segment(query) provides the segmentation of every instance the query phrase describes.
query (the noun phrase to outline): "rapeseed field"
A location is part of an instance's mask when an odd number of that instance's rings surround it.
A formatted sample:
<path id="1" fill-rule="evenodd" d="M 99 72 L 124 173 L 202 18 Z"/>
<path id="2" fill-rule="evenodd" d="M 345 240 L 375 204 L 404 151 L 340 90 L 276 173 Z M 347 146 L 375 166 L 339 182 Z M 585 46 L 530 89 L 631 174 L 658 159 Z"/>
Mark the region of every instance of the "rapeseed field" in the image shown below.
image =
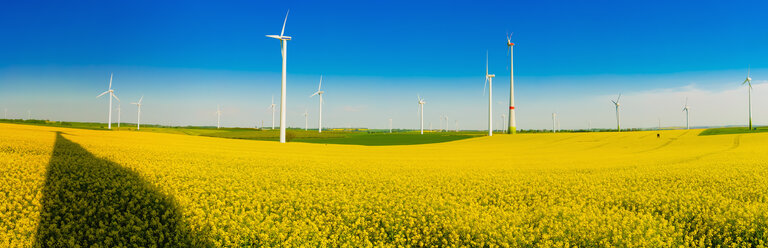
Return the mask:
<path id="1" fill-rule="evenodd" d="M 499 135 L 432 144 L 401 146 L 357 146 L 241 140 L 144 132 L 106 131 L 0 124 L 0 247 L 122 247 L 221 247 L 261 246 L 274 247 L 766 247 L 768 233 L 768 133 L 698 136 L 699 130 L 679 130 L 656 132 L 576 133 Z"/>

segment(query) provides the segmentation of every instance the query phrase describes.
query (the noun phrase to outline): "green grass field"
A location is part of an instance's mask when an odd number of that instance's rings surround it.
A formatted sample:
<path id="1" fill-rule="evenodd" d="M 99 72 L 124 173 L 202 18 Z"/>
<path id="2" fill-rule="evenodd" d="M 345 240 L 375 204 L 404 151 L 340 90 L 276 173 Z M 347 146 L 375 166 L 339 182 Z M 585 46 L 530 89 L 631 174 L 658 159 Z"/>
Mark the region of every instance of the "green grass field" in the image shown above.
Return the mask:
<path id="1" fill-rule="evenodd" d="M 703 136 L 710 135 L 732 134 L 753 133 L 768 132 L 768 126 L 762 126 L 758 127 L 754 127 L 754 130 L 750 130 L 746 127 L 733 127 L 715 128 L 711 128 L 701 132 L 699 135 Z"/>
<path id="2" fill-rule="evenodd" d="M 412 145 L 445 142 L 481 136 L 486 132 L 474 131 L 450 132 L 425 132 L 423 136 L 414 131 L 401 131 L 393 133 L 389 133 L 378 130 L 369 132 L 361 131 L 326 131 L 319 133 L 315 130 L 287 129 L 287 138 L 289 142 L 297 142 L 331 144 L 363 145 L 370 146 L 403 145 Z M 177 134 L 235 139 L 279 141 L 279 130 L 267 130 L 251 128 L 225 128 L 217 129 L 213 127 L 170 127 L 154 125 L 142 125 L 140 132 L 151 132 Z M 22 124 L 100 130 L 107 130 L 106 124 L 102 123 L 67 122 L 58 122 L 39 120 L 0 120 L 0 122 Z M 122 124 L 119 129 L 113 124 L 112 131 L 136 131 L 136 124 Z"/>

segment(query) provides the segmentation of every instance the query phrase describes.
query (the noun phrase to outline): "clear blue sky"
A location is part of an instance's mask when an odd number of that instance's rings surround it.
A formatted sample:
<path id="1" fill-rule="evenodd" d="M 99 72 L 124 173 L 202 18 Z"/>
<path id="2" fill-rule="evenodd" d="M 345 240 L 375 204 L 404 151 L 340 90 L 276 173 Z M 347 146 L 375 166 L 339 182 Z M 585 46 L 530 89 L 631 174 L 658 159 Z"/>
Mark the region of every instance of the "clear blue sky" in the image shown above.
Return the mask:
<path id="1" fill-rule="evenodd" d="M 115 72 L 115 89 L 123 102 L 123 121 L 135 122 L 135 108 L 126 104 L 144 94 L 147 105 L 145 120 L 156 123 L 210 125 L 216 103 L 223 105 L 226 126 L 249 126 L 272 119 L 265 110 L 271 95 L 279 96 L 280 43 L 263 35 L 279 33 L 286 10 L 290 10 L 285 33 L 295 38 L 288 45 L 289 124 L 302 127 L 304 108 L 316 117 L 316 99 L 308 99 L 320 74 L 325 74 L 328 104 L 324 114 L 329 125 L 383 127 L 388 117 L 394 118 L 396 127 L 415 128 L 415 94 L 427 97 L 430 121 L 437 127 L 440 113 L 455 117 L 463 128 L 484 128 L 482 86 L 486 49 L 490 52 L 491 73 L 496 73 L 494 99 L 507 101 L 509 60 L 506 55 L 505 32 L 514 32 L 517 101 L 521 128 L 547 128 L 550 112 L 563 112 L 563 128 L 579 128 L 589 120 L 604 126 L 611 126 L 610 102 L 603 98 L 621 91 L 630 97 L 656 91 L 683 92 L 690 89 L 717 92 L 737 89 L 748 64 L 752 66 L 756 83 L 766 79 L 768 64 L 768 33 L 764 16 L 768 1 L 516 1 L 490 2 L 468 1 L 359 1 L 337 2 L 269 1 L 185 1 L 169 2 L 147 1 L 15 1 L 4 3 L 0 11 L 0 107 L 17 114 L 31 109 L 37 118 L 83 121 L 106 121 L 106 100 L 91 98 L 106 89 L 109 72 Z M 660 111 L 626 119 L 628 127 L 650 126 L 661 114 L 677 121 L 678 115 Z M 700 124 L 740 124 L 739 116 L 721 123 L 715 116 Z M 584 110 L 592 100 L 606 105 Z M 496 105 L 498 116 L 503 112 L 503 104 Z M 679 106 L 676 94 L 670 101 Z"/>

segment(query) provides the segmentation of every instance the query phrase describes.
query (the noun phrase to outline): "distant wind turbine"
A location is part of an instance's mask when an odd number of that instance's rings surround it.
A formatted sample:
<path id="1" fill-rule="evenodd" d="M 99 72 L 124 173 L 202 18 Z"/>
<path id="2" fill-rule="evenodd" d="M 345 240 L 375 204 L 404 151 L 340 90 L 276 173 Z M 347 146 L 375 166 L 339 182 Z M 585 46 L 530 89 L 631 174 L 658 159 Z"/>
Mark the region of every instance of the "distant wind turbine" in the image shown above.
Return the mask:
<path id="1" fill-rule="evenodd" d="M 276 106 L 274 102 L 274 96 L 272 96 L 272 101 L 268 109 L 270 109 L 272 114 L 272 124 L 271 129 L 274 130 L 275 124 L 275 113 L 276 109 L 275 108 Z"/>
<path id="2" fill-rule="evenodd" d="M 389 118 L 389 133 L 392 133 L 392 118 Z"/>
<path id="3" fill-rule="evenodd" d="M 292 39 L 290 36 L 285 36 L 284 33 L 285 26 L 289 12 L 287 12 L 282 29 L 280 35 L 267 35 L 267 37 L 274 38 L 280 40 L 281 45 L 282 63 L 282 69 L 281 92 L 281 96 L 280 129 L 280 143 L 285 143 L 286 141 L 286 109 L 287 109 L 286 102 L 286 73 L 287 45 L 287 41 Z"/>
<path id="4" fill-rule="evenodd" d="M 305 111 L 303 115 L 304 115 L 305 119 L 305 131 L 309 130 L 308 129 L 308 113 L 306 109 L 305 110 Z"/>
<path id="5" fill-rule="evenodd" d="M 556 113 L 552 113 L 552 121 L 553 133 L 556 133 Z"/>
<path id="6" fill-rule="evenodd" d="M 28 110 L 28 118 L 26 119 L 31 120 L 31 110 Z"/>
<path id="7" fill-rule="evenodd" d="M 143 97 L 143 95 L 142 95 L 138 102 L 134 102 L 130 104 L 138 105 L 137 106 L 137 130 L 140 130 L 140 125 L 141 109 Z"/>
<path id="8" fill-rule="evenodd" d="M 217 118 L 217 129 L 221 128 L 220 127 L 220 122 L 221 112 L 220 107 L 221 106 L 217 105 L 217 112 L 216 110 Z"/>
<path id="9" fill-rule="evenodd" d="M 310 96 L 310 98 L 316 95 L 320 96 L 319 97 L 319 107 L 318 126 L 318 132 L 321 133 L 322 131 L 322 111 L 324 102 L 323 101 L 323 96 L 324 91 L 321 90 L 322 79 L 322 75 L 321 75 L 317 91 Z"/>
<path id="10" fill-rule="evenodd" d="M 752 117 L 751 98 L 751 93 L 752 89 L 751 82 L 752 80 L 750 76 L 750 69 L 748 66 L 748 73 L 746 78 L 742 84 L 742 85 L 747 84 L 748 86 L 748 99 L 749 119 L 749 130 L 752 130 Z"/>
<path id="11" fill-rule="evenodd" d="M 116 100 L 120 101 L 118 97 L 114 94 L 114 90 L 111 88 L 112 84 L 113 73 L 112 75 L 111 73 L 110 78 L 109 87 L 107 91 L 104 92 L 97 96 L 97 98 L 109 93 L 109 108 L 108 125 L 108 129 L 111 129 L 112 103 L 112 98 L 116 99 Z"/>
<path id="12" fill-rule="evenodd" d="M 688 102 L 688 98 L 686 96 L 686 99 L 684 107 L 682 111 L 686 112 L 686 129 L 689 129 L 689 111 L 690 109 L 687 103 Z"/>
<path id="13" fill-rule="evenodd" d="M 485 90 L 486 86 L 487 85 L 489 97 L 488 108 L 488 136 L 492 136 L 493 134 L 492 121 L 493 123 L 492 116 L 492 79 L 496 76 L 493 74 L 489 74 L 488 71 L 488 51 L 487 53 L 486 60 L 486 64 L 485 81 L 483 93 L 485 94 Z"/>
<path id="14" fill-rule="evenodd" d="M 117 106 L 118 114 L 118 129 L 120 128 L 121 120 L 121 105 L 122 104 L 118 103 L 118 108 Z"/>
<path id="15" fill-rule="evenodd" d="M 422 98 L 417 94 L 418 103 L 419 105 L 417 110 L 420 115 L 420 132 L 423 136 L 424 127 L 423 110 L 423 105 L 426 103 L 423 98 Z"/>
<path id="16" fill-rule="evenodd" d="M 621 94 L 619 94 L 617 99 L 616 100 L 616 101 L 611 100 L 611 101 L 615 106 L 616 115 L 617 121 L 617 132 L 619 132 L 621 131 L 620 126 L 620 113 L 619 109 L 620 105 L 620 100 Z"/>

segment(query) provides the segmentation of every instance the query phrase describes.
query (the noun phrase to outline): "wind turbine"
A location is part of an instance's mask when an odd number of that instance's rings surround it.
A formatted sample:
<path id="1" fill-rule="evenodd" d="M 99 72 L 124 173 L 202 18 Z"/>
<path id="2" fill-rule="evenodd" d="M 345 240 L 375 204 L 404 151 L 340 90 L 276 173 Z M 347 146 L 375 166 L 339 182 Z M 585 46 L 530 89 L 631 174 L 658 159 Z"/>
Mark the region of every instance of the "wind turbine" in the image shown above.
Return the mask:
<path id="1" fill-rule="evenodd" d="M 137 106 L 138 110 L 137 119 L 137 130 L 140 130 L 140 125 L 141 109 L 143 97 L 143 95 L 142 95 L 138 102 L 134 102 L 130 104 L 138 105 Z"/>
<path id="2" fill-rule="evenodd" d="M 272 96 L 272 102 L 268 108 L 271 109 L 272 117 L 272 123 L 271 130 L 274 130 L 275 120 L 275 109 L 276 105 L 274 103 L 274 96 Z"/>
<path id="3" fill-rule="evenodd" d="M 323 101 L 322 94 L 325 92 L 321 90 L 322 79 L 322 75 L 321 75 L 318 87 L 318 90 L 310 96 L 310 98 L 316 95 L 320 96 L 319 97 L 319 107 L 318 126 L 318 132 L 321 133 L 322 131 L 322 107 L 324 103 Z"/>
<path id="4" fill-rule="evenodd" d="M 307 131 L 308 127 L 308 113 L 306 109 L 305 110 L 304 116 L 305 118 L 305 131 Z"/>
<path id="5" fill-rule="evenodd" d="M 121 118 L 121 105 L 122 104 L 118 103 L 118 108 L 117 106 L 118 114 L 118 129 L 120 128 Z"/>
<path id="6" fill-rule="evenodd" d="M 118 97 L 114 94 L 114 90 L 111 88 L 112 84 L 113 72 L 110 76 L 110 79 L 109 86 L 108 90 L 104 92 L 97 96 L 97 98 L 98 98 L 108 93 L 109 93 L 109 108 L 108 125 L 108 129 L 111 129 L 111 124 L 112 104 L 112 98 L 114 98 L 119 101 L 120 101 Z"/>
<path id="7" fill-rule="evenodd" d="M 286 15 L 282 29 L 280 35 L 266 35 L 267 37 L 274 38 L 280 40 L 281 45 L 282 63 L 282 69 L 281 92 L 281 101 L 280 124 L 280 143 L 285 143 L 286 141 L 285 130 L 286 132 L 286 108 L 287 110 L 286 101 L 286 73 L 287 45 L 287 41 L 292 39 L 290 36 L 284 36 L 285 25 L 287 21 L 288 11 Z"/>
<path id="8" fill-rule="evenodd" d="M 486 66 L 485 81 L 483 93 L 485 93 L 486 84 L 487 86 L 489 95 L 488 110 L 488 136 L 492 136 L 493 132 L 492 123 L 492 80 L 495 76 L 494 74 L 489 74 L 488 71 L 488 53 L 487 51 L 486 62 Z"/>
<path id="9" fill-rule="evenodd" d="M 747 84 L 748 86 L 748 99 L 749 117 L 749 130 L 752 130 L 752 118 L 751 99 L 751 93 L 752 89 L 751 82 L 752 80 L 750 76 L 750 69 L 748 66 L 748 74 L 742 85 Z"/>
<path id="10" fill-rule="evenodd" d="M 449 130 L 449 125 L 448 116 L 446 115 L 444 115 L 445 123 L 445 130 L 443 131 L 448 132 Z"/>
<path id="11" fill-rule="evenodd" d="M 616 115 L 617 121 L 617 132 L 620 132 L 620 111 L 619 113 L 620 101 L 619 103 L 621 95 L 620 93 L 617 98 L 616 101 L 611 100 L 611 101 L 615 106 Z"/>
<path id="12" fill-rule="evenodd" d="M 508 119 L 509 117 L 507 128 L 507 133 L 516 134 L 515 106 L 514 105 L 514 84 L 513 61 L 513 47 L 515 44 L 511 42 L 511 33 L 507 37 L 508 52 L 510 57 L 510 97 Z"/>
<path id="13" fill-rule="evenodd" d="M 31 110 L 28 110 L 28 116 L 27 120 L 31 120 Z"/>
<path id="14" fill-rule="evenodd" d="M 501 128 L 500 128 L 502 132 L 502 133 L 506 133 L 505 124 L 506 124 L 505 120 L 506 122 L 506 116 L 507 115 L 503 114 L 499 117 L 501 117 Z"/>
<path id="15" fill-rule="evenodd" d="M 688 98 L 686 96 L 686 99 L 684 107 L 682 111 L 686 112 L 686 129 L 689 129 L 689 111 L 690 109 L 687 103 L 688 102 Z"/>
<path id="16" fill-rule="evenodd" d="M 389 118 L 389 133 L 392 133 L 392 118 Z"/>
<path id="17" fill-rule="evenodd" d="M 423 98 L 421 98 L 417 93 L 417 98 L 419 106 L 417 110 L 420 115 L 420 134 L 424 135 L 423 134 L 424 128 L 423 109 L 423 105 L 426 103 Z"/>
<path id="18" fill-rule="evenodd" d="M 221 112 L 220 107 L 221 106 L 217 105 L 217 112 L 216 110 L 217 118 L 217 129 L 221 128 L 220 127 L 220 120 Z"/>
<path id="19" fill-rule="evenodd" d="M 552 113 L 552 119 L 553 133 L 556 133 L 556 113 Z"/>

